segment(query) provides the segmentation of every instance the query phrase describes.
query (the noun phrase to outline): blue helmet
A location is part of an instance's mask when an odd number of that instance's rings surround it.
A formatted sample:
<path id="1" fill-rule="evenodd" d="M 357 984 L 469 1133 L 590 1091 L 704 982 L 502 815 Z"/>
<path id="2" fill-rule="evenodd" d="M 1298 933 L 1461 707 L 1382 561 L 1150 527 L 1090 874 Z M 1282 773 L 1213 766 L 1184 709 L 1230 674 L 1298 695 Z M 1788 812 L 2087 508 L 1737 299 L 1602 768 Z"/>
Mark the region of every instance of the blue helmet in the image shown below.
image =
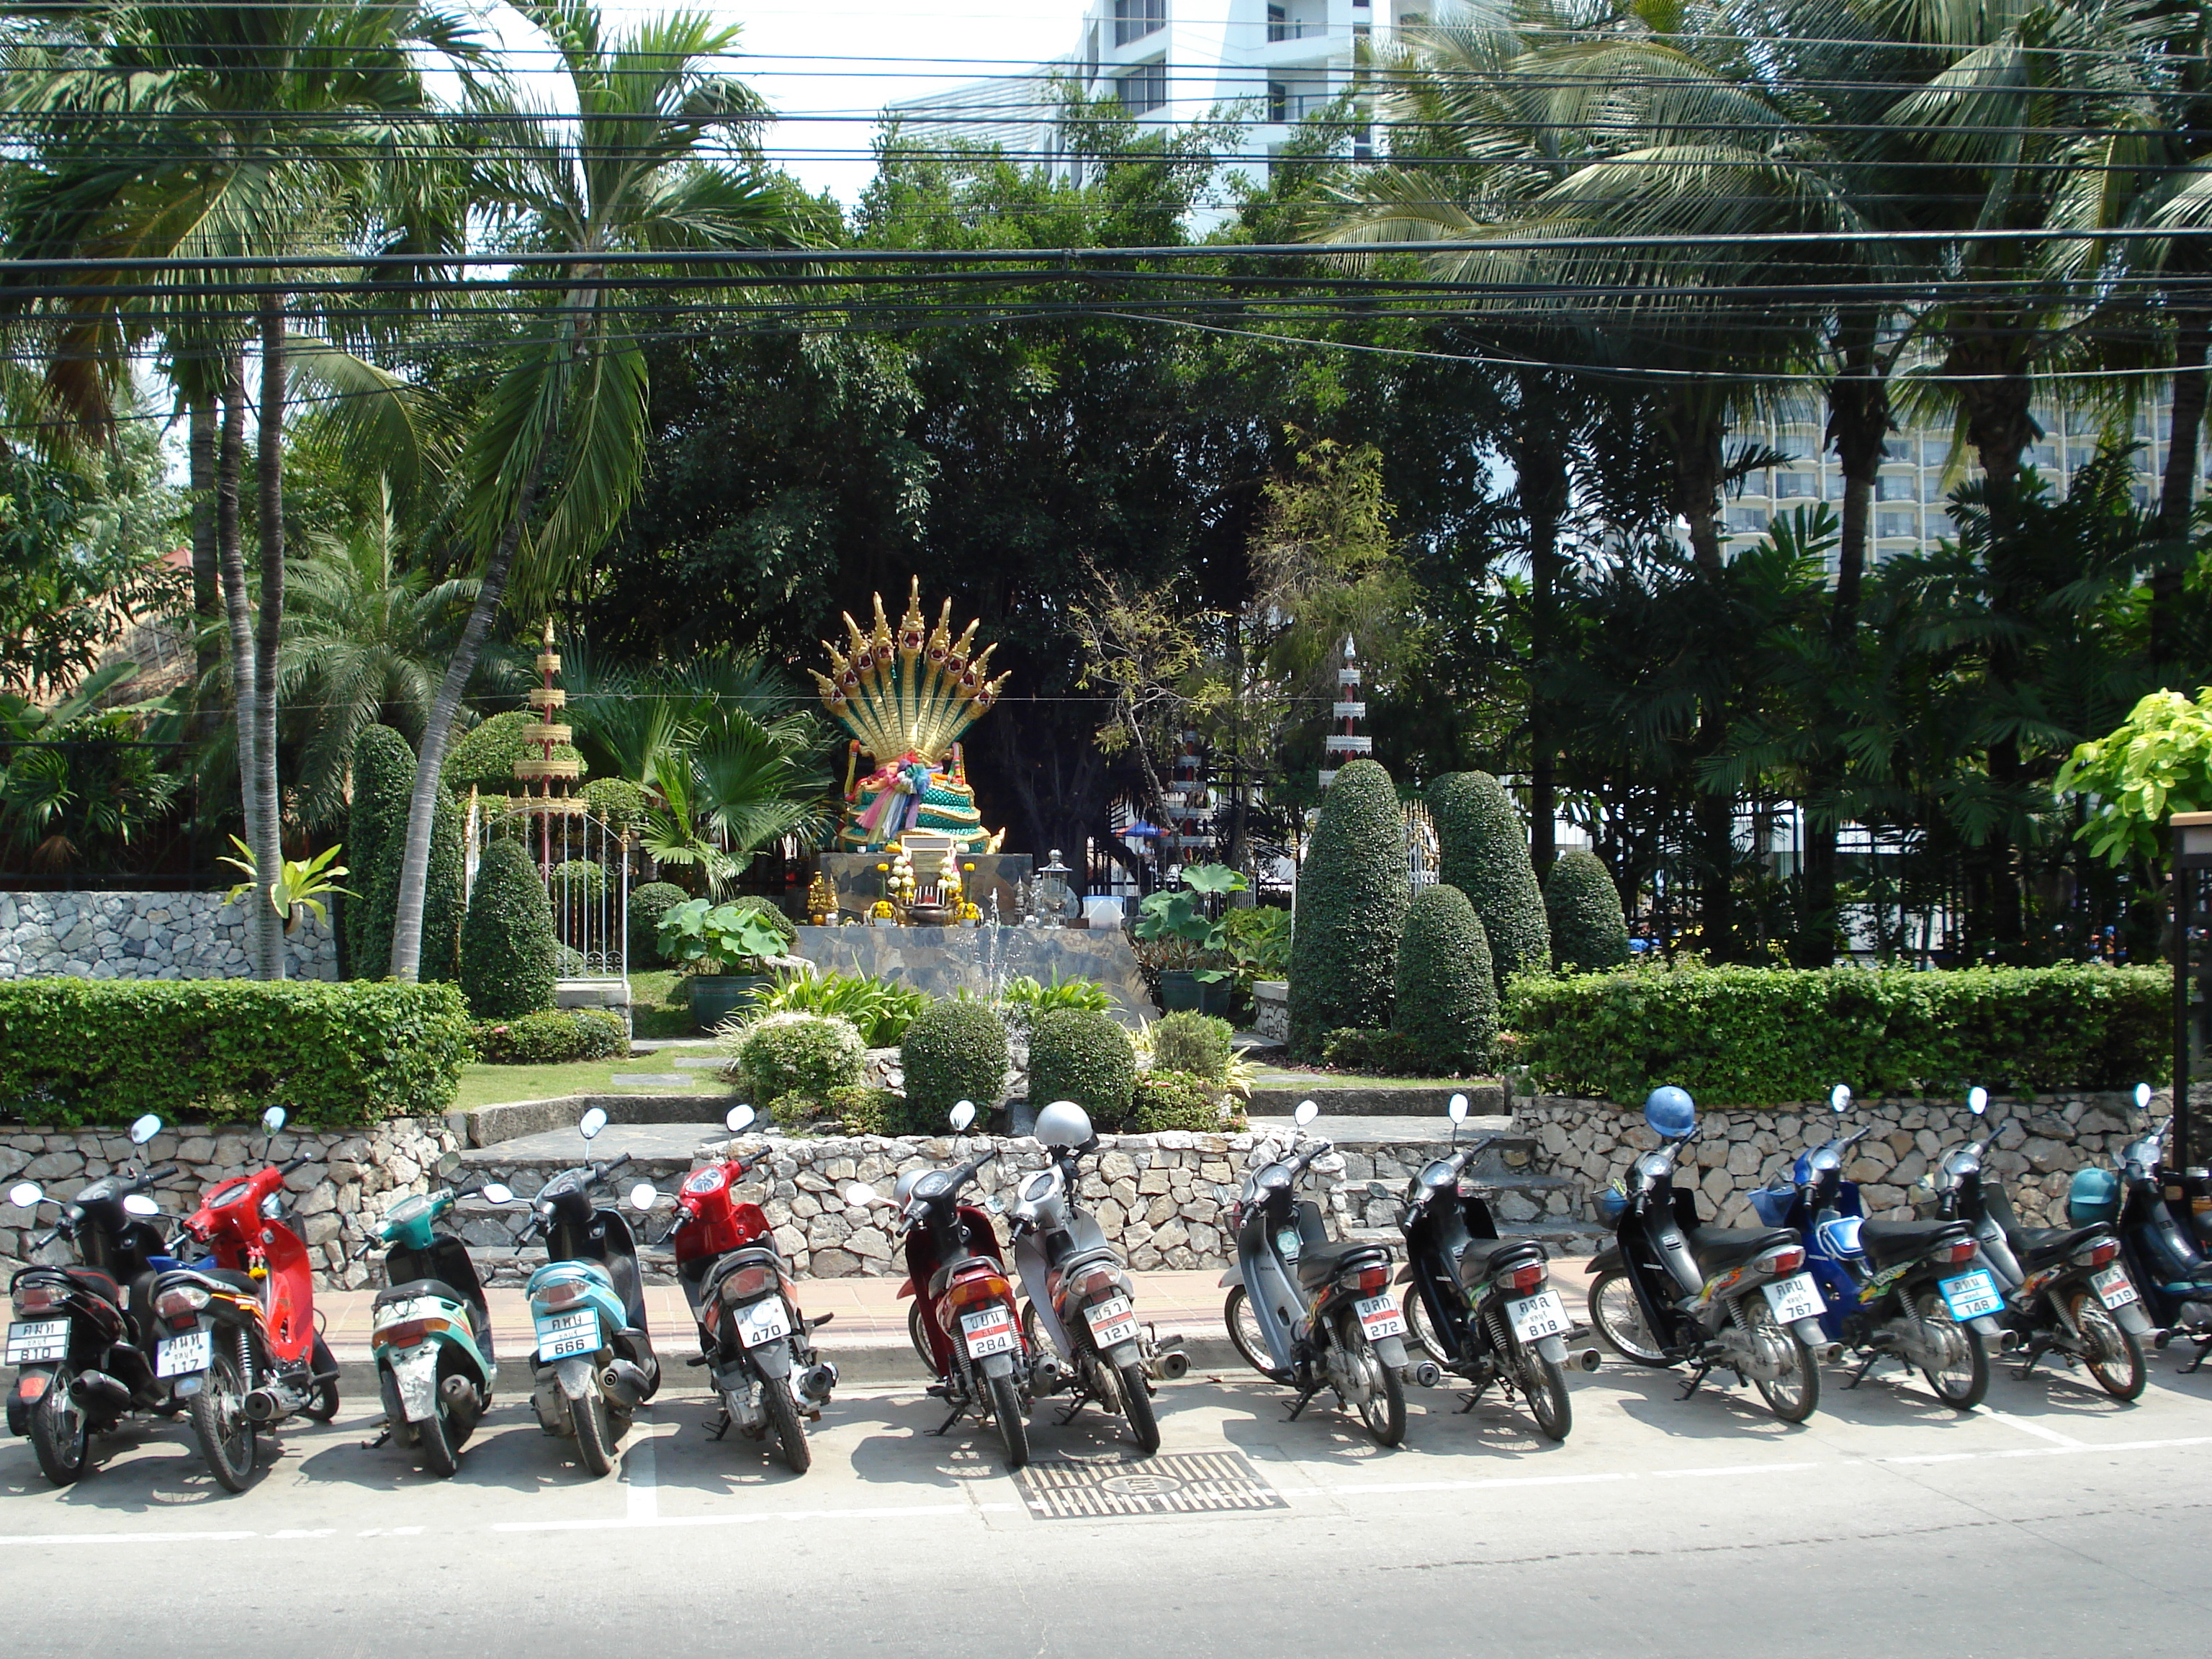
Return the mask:
<path id="1" fill-rule="evenodd" d="M 1644 1108 L 1646 1123 L 1664 1139 L 1673 1139 L 1689 1134 L 1697 1124 L 1695 1103 L 1687 1091 L 1675 1085 L 1662 1085 L 1650 1092 Z"/>

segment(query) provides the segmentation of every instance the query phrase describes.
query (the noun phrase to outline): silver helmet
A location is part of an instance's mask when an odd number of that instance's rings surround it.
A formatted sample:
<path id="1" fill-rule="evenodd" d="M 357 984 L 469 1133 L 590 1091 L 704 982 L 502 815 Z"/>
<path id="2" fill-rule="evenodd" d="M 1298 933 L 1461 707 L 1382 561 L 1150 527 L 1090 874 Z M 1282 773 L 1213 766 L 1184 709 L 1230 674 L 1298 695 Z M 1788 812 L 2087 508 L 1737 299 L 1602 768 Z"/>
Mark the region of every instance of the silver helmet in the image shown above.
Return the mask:
<path id="1" fill-rule="evenodd" d="M 1037 1115 L 1033 1131 L 1036 1139 L 1043 1146 L 1080 1149 L 1094 1139 L 1091 1122 L 1086 1112 L 1073 1101 L 1060 1100 L 1051 1103 Z"/>

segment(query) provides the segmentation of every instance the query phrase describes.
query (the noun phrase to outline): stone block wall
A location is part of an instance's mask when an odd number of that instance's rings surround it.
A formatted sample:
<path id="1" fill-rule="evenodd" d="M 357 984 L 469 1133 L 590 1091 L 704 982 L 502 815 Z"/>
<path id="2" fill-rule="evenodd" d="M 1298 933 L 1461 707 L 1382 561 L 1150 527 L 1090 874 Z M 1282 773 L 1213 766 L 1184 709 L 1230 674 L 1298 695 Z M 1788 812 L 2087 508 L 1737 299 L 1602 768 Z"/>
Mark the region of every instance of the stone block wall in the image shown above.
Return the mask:
<path id="1" fill-rule="evenodd" d="M 1822 1105 L 1789 1109 L 1700 1111 L 1701 1136 L 1678 1165 L 1678 1184 L 1694 1178 L 1705 1212 L 1722 1225 L 1757 1225 L 1748 1195 L 1808 1146 L 1836 1134 L 1872 1126 L 1844 1173 L 1859 1186 L 1867 1214 L 1876 1218 L 1911 1218 L 1920 1179 L 1949 1151 L 1972 1139 L 1994 1135 L 1984 1168 L 2003 1181 L 2023 1225 L 2063 1225 L 2067 1188 L 2075 1171 L 2095 1164 L 2112 1168 L 2117 1153 L 2147 1126 L 2129 1093 L 2080 1091 L 2014 1098 L 1992 1097 L 1987 1115 L 1978 1121 L 1956 1100 L 1907 1099 L 1856 1102 L 1839 1121 Z M 1538 1164 L 1580 1184 L 1575 1212 L 1590 1214 L 1590 1196 L 1626 1170 L 1632 1158 L 1658 1145 L 1638 1108 L 1559 1096 L 1516 1103 L 1518 1125 L 1535 1136 Z M 2150 1121 L 2168 1110 L 2162 1096 L 2152 1101 Z"/>
<path id="2" fill-rule="evenodd" d="M 247 933 L 250 919 L 243 904 L 229 904 L 220 892 L 0 892 L 0 979 L 66 975 L 89 978 L 198 979 L 251 976 Z M 334 981 L 339 977 L 336 939 L 329 926 L 309 916 L 287 941 L 288 972 L 295 978 Z"/>

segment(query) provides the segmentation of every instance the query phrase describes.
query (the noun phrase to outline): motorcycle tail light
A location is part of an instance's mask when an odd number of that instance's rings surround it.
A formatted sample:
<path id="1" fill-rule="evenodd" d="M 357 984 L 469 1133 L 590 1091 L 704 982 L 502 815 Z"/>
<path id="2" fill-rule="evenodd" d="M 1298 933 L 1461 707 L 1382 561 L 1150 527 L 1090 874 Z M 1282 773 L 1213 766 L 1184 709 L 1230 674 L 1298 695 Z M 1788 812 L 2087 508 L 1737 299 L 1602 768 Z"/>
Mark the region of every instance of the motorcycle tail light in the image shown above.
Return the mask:
<path id="1" fill-rule="evenodd" d="M 2118 1255 L 2119 1246 L 2117 1241 L 2107 1238 L 2094 1243 L 2085 1250 L 2078 1252 L 2071 1258 L 2075 1264 L 2089 1268 L 2100 1268 L 2110 1263 Z"/>
<path id="2" fill-rule="evenodd" d="M 1804 1250 L 1797 1246 L 1773 1250 L 1758 1260 L 1757 1267 L 1770 1275 L 1778 1277 L 1795 1273 L 1802 1267 L 1806 1259 Z"/>
<path id="3" fill-rule="evenodd" d="M 1371 1295 L 1387 1291 L 1389 1282 L 1389 1272 L 1386 1267 L 1365 1268 L 1358 1274 L 1355 1288 L 1363 1295 Z"/>
<path id="4" fill-rule="evenodd" d="M 1948 1245 L 1939 1253 L 1941 1260 L 1953 1265 L 1963 1264 L 1972 1260 L 1978 1248 L 1974 1241 L 1968 1239 Z"/>
<path id="5" fill-rule="evenodd" d="M 1540 1263 L 1530 1263 L 1516 1269 L 1504 1277 L 1504 1288 L 1509 1291 L 1524 1293 L 1534 1291 L 1544 1283 L 1547 1274 L 1546 1267 Z"/>
<path id="6" fill-rule="evenodd" d="M 562 1308 L 583 1300 L 585 1286 L 580 1280 L 568 1279 L 552 1281 L 541 1286 L 536 1294 L 536 1300 L 549 1309 Z"/>
<path id="7" fill-rule="evenodd" d="M 1087 1270 L 1074 1282 L 1073 1290 L 1086 1301 L 1093 1300 L 1119 1293 L 1122 1288 L 1120 1276 L 1110 1267 L 1101 1265 Z"/>
<path id="8" fill-rule="evenodd" d="M 721 1283 L 720 1296 L 726 1302 L 741 1302 L 763 1294 L 775 1286 L 776 1275 L 772 1269 L 763 1267 L 751 1267 L 739 1269 L 727 1275 Z"/>
<path id="9" fill-rule="evenodd" d="M 396 1348 L 410 1348 L 420 1345 L 428 1336 L 431 1322 L 427 1320 L 413 1320 L 401 1322 L 379 1329 L 374 1334 L 374 1340 L 378 1345 Z"/>
<path id="10" fill-rule="evenodd" d="M 1012 1296 L 1012 1287 L 1004 1277 L 993 1273 L 980 1275 L 954 1283 L 946 1293 L 945 1301 L 953 1309 L 1000 1302 L 1011 1302 Z"/>
<path id="11" fill-rule="evenodd" d="M 21 1286 L 16 1291 L 14 1299 L 15 1308 L 19 1314 L 26 1316 L 58 1312 L 64 1306 L 66 1292 L 61 1286 L 50 1284 L 32 1284 Z"/>
<path id="12" fill-rule="evenodd" d="M 191 1317 L 207 1306 L 210 1299 L 209 1293 L 198 1285 L 171 1286 L 161 1291 L 155 1300 L 155 1313 L 163 1320 L 176 1321 Z"/>

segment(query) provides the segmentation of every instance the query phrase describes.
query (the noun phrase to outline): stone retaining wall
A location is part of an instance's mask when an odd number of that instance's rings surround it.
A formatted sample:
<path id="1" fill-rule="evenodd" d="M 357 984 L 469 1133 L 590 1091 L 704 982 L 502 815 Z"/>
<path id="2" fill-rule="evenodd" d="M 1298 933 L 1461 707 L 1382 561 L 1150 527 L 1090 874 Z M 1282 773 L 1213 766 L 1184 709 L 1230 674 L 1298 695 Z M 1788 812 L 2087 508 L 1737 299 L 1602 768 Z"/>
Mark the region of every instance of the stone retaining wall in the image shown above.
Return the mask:
<path id="1" fill-rule="evenodd" d="M 1992 1098 L 1987 1115 L 1978 1121 L 1958 1101 L 1916 1099 L 1854 1103 L 1840 1121 L 1847 1133 L 1872 1125 L 1844 1173 L 1858 1184 L 1869 1218 L 1908 1218 L 1918 1194 L 1916 1184 L 1944 1152 L 1969 1140 L 1995 1134 L 1984 1168 L 2003 1180 L 2023 1225 L 2064 1225 L 2066 1190 L 2075 1171 L 2094 1164 L 2112 1167 L 2118 1152 L 2146 1127 L 2129 1093 L 2077 1091 L 2016 1098 Z M 1796 1109 L 1700 1111 L 1701 1135 L 1678 1167 L 1678 1184 L 1692 1171 L 1707 1213 L 1721 1225 L 1757 1225 L 1747 1195 L 1807 1146 L 1834 1134 L 1838 1120 L 1821 1105 Z M 1633 1156 L 1658 1144 L 1636 1107 L 1558 1096 L 1515 1103 L 1519 1127 L 1535 1135 L 1538 1166 L 1579 1182 L 1575 1212 L 1589 1215 L 1589 1195 L 1623 1173 Z M 2170 1109 L 2160 1095 L 2149 1109 L 2153 1122 Z"/>
<path id="2" fill-rule="evenodd" d="M 0 979 L 66 975 L 88 978 L 188 979 L 249 977 L 252 971 L 247 948 L 248 913 L 216 892 L 114 891 L 0 892 Z M 287 942 L 288 973 L 294 978 L 333 981 L 338 979 L 337 944 L 330 927 L 310 915 Z"/>

